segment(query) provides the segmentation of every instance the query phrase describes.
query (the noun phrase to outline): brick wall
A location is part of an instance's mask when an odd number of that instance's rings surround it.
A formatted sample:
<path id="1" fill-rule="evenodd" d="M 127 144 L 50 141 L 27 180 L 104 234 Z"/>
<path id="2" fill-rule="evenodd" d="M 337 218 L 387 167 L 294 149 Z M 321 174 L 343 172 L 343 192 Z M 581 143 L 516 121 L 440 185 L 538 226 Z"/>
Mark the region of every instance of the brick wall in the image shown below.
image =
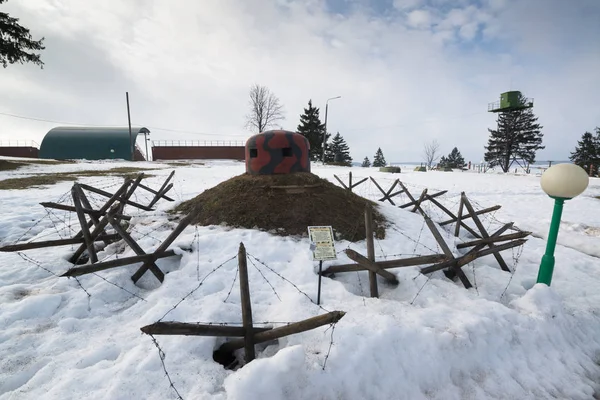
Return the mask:
<path id="1" fill-rule="evenodd" d="M 166 160 L 189 159 L 220 159 L 241 160 L 245 160 L 245 147 L 241 146 L 153 146 L 152 149 L 153 160 Z"/>

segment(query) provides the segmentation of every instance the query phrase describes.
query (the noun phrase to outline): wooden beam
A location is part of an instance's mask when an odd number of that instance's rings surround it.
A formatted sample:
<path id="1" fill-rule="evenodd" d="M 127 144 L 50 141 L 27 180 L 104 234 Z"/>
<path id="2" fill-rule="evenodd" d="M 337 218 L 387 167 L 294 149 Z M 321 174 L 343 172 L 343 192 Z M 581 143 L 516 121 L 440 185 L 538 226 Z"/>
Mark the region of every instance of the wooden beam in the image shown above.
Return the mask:
<path id="1" fill-rule="evenodd" d="M 246 335 L 246 330 L 244 327 L 236 326 L 227 326 L 215 324 L 203 324 L 176 322 L 158 322 L 143 327 L 139 329 L 144 333 L 152 335 L 175 335 L 198 336 L 229 337 L 242 337 Z M 254 334 L 270 330 L 273 328 L 255 328 L 252 329 L 252 333 Z"/>
<path id="2" fill-rule="evenodd" d="M 238 254 L 238 273 L 239 277 L 243 327 L 244 331 L 244 337 L 245 359 L 246 363 L 248 363 L 255 359 L 255 351 L 253 339 L 254 334 L 250 293 L 248 277 L 246 251 L 243 243 L 240 243 Z"/>
<path id="3" fill-rule="evenodd" d="M 71 190 L 74 205 L 76 209 L 77 216 L 81 226 L 85 245 L 87 249 L 89 254 L 90 260 L 93 263 L 97 262 L 98 260 L 94 245 L 94 239 L 91 237 L 88 225 L 88 222 L 82 210 L 82 205 L 80 199 L 80 188 L 78 184 L 74 184 Z M 104 228 L 100 228 L 100 233 L 104 232 Z M 97 228 L 101 225 L 98 224 Z"/>
<path id="4" fill-rule="evenodd" d="M 147 186 L 140 183 L 138 186 L 143 189 L 144 189 L 149 192 L 155 194 L 159 194 L 159 192 Z M 164 194 L 162 194 L 161 197 L 166 200 L 169 201 L 175 201 L 174 199 L 169 197 Z"/>
<path id="5" fill-rule="evenodd" d="M 353 184 L 352 184 L 351 188 L 352 190 L 355 186 L 356 187 L 361 184 L 368 180 L 368 178 L 363 178 L 363 179 Z"/>
<path id="6" fill-rule="evenodd" d="M 51 247 L 84 243 L 84 239 L 82 238 L 59 239 L 46 241 L 17 244 L 0 247 L 0 252 L 10 252 L 26 250 L 40 248 Z M 120 238 L 118 234 L 113 234 L 96 237 L 94 240 L 99 241 L 114 241 Z"/>
<path id="7" fill-rule="evenodd" d="M 482 244 L 484 245 L 498 242 L 524 238 L 530 235 L 530 232 L 516 232 L 518 233 L 509 234 L 501 236 L 495 237 L 490 237 L 462 243 L 459 243 L 456 247 L 459 249 L 470 247 Z"/>
<path id="8" fill-rule="evenodd" d="M 255 344 L 261 343 L 281 338 L 289 335 L 296 334 L 317 328 L 321 326 L 338 322 L 346 313 L 342 311 L 333 311 L 326 314 L 314 317 L 285 326 L 254 334 L 253 338 Z M 222 344 L 218 350 L 219 352 L 230 353 L 245 346 L 245 339 L 235 339 Z"/>
<path id="9" fill-rule="evenodd" d="M 164 194 L 171 188 L 165 189 L 167 186 L 169 182 L 175 173 L 175 170 L 173 170 L 164 182 L 163 184 L 156 195 L 152 200 L 148 206 L 148 207 L 152 207 L 162 196 Z"/>
<path id="10" fill-rule="evenodd" d="M 418 210 L 424 216 L 427 214 L 424 212 L 420 206 L 427 195 L 427 193 L 428 189 L 426 187 L 422 192 L 417 202 L 411 212 L 415 212 Z"/>
<path id="11" fill-rule="evenodd" d="M 389 269 L 402 267 L 406 267 L 436 263 L 448 260 L 448 257 L 442 254 L 436 254 L 430 255 L 395 260 L 379 261 L 375 262 L 376 265 L 384 269 Z M 342 264 L 329 266 L 326 270 L 321 273 L 324 275 L 336 273 L 360 271 L 369 270 L 359 264 Z"/>
<path id="12" fill-rule="evenodd" d="M 481 222 L 479 218 L 476 214 L 471 204 L 466 195 L 463 194 L 462 196 L 465 206 L 469 212 L 472 216 L 474 222 L 480 231 L 483 238 L 489 238 L 489 235 Z M 509 272 L 511 271 L 502 257 L 499 253 L 494 253 L 494 256 L 499 264 L 502 270 Z M 486 245 L 492 248 L 496 245 L 490 243 Z"/>
<path id="13" fill-rule="evenodd" d="M 493 248 L 483 250 L 475 252 L 470 252 L 463 256 L 458 258 L 428 267 L 422 268 L 420 273 L 426 274 L 434 272 L 443 269 L 451 267 L 454 265 L 460 267 L 465 265 L 478 258 L 488 255 L 497 253 L 501 251 L 519 246 L 523 244 L 528 240 L 525 239 L 521 239 L 496 246 Z"/>
<path id="14" fill-rule="evenodd" d="M 76 207 L 53 202 L 41 202 L 39 204 L 46 208 L 50 208 L 68 211 L 76 212 Z M 89 209 L 84 207 L 82 210 L 85 214 L 94 215 L 98 217 L 102 217 L 106 213 L 103 213 L 98 210 Z M 120 214 L 114 214 L 118 219 L 125 220 L 131 220 L 131 216 L 124 215 Z"/>
<path id="15" fill-rule="evenodd" d="M 107 216 L 103 216 L 99 222 L 99 225 L 94 228 L 90 235 L 93 240 L 97 240 L 96 239 L 101 233 L 108 224 L 108 220 Z M 69 261 L 75 264 L 79 259 L 85 250 L 86 246 L 85 241 L 75 252 L 70 258 Z M 118 209 L 118 205 L 116 203 L 113 207 L 113 211 L 114 210 Z M 75 238 L 79 237 L 76 234 Z"/>
<path id="16" fill-rule="evenodd" d="M 123 258 L 102 262 L 75 267 L 70 269 L 61 276 L 66 277 L 78 276 L 122 266 L 143 262 L 150 260 L 153 262 L 158 259 L 174 256 L 177 254 L 172 250 L 159 253 L 154 253 Z"/>
<path id="17" fill-rule="evenodd" d="M 458 237 L 460 232 L 460 228 L 462 224 L 462 217 L 464 204 L 462 200 L 462 194 L 465 192 L 462 192 L 461 195 L 460 203 L 458 213 L 456 220 L 455 233 L 454 232 L 455 237 Z M 442 225 L 443 227 L 443 222 Z"/>
<path id="18" fill-rule="evenodd" d="M 501 208 L 501 205 L 497 205 L 491 207 L 479 210 L 475 212 L 476 215 L 480 215 L 491 212 L 496 211 Z M 449 219 L 451 220 L 447 220 L 440 223 L 441 226 L 447 225 L 456 222 L 456 219 Z M 463 220 L 471 218 L 472 217 L 468 214 L 462 217 Z"/>
<path id="19" fill-rule="evenodd" d="M 450 260 L 455 258 L 452 252 L 447 244 L 439 232 L 437 228 L 433 222 L 428 216 L 424 216 L 426 223 L 428 227 L 432 233 L 438 244 L 442 249 L 444 253 Z M 463 284 L 465 288 L 470 289 L 472 285 L 464 273 L 459 267 L 454 266 L 450 268 L 452 268 L 454 272 L 459 278 Z"/>
<path id="20" fill-rule="evenodd" d="M 374 262 L 361 255 L 355 251 L 351 249 L 346 249 L 345 252 L 348 257 L 370 271 L 377 273 L 391 283 L 395 284 L 399 283 L 395 275 L 384 269 L 380 267 Z"/>
<path id="21" fill-rule="evenodd" d="M 408 191 L 407 190 L 407 195 L 411 200 L 411 202 L 398 206 L 401 208 L 407 208 L 415 205 L 417 202 L 411 194 L 410 196 Z M 438 192 L 431 195 L 428 195 L 429 197 L 434 198 L 444 195 L 446 192 L 447 194 L 447 190 L 443 190 L 445 191 Z"/>
<path id="22" fill-rule="evenodd" d="M 367 253 L 367 257 L 371 262 L 375 262 L 374 240 L 373 231 L 373 223 L 372 212 L 371 207 L 367 205 L 365 209 L 365 225 L 366 237 Z M 369 278 L 370 292 L 370 297 L 378 297 L 377 277 L 375 271 L 369 271 L 368 274 Z"/>
<path id="23" fill-rule="evenodd" d="M 128 204 L 146 211 L 153 211 L 153 209 L 149 207 L 143 205 L 132 201 L 127 198 L 123 197 L 119 197 L 115 200 L 117 200 L 126 204 Z M 79 184 L 82 188 L 95 193 L 109 198 L 113 196 L 111 193 L 93 187 L 88 185 L 83 184 Z"/>
<path id="24" fill-rule="evenodd" d="M 350 190 L 346 185 L 338 176 L 334 174 L 334 176 L 337 180 L 346 190 Z"/>
<path id="25" fill-rule="evenodd" d="M 120 226 L 119 222 L 115 220 L 113 216 L 109 212 L 108 219 L 113 228 L 123 239 L 132 249 L 137 255 L 142 255 L 146 254 L 144 250 L 138 245 L 128 232 Z M 162 283 L 164 280 L 164 274 L 156 264 L 155 262 L 152 262 L 149 267 L 150 270 L 158 280 Z"/>
<path id="26" fill-rule="evenodd" d="M 155 254 L 165 252 L 166 250 L 171 244 L 182 232 L 189 224 L 191 220 L 191 214 L 182 219 L 178 225 L 165 240 L 160 246 L 156 249 Z M 136 283 L 150 267 L 151 263 L 156 260 L 149 259 L 148 261 L 145 261 L 143 265 L 132 275 L 131 279 Z"/>

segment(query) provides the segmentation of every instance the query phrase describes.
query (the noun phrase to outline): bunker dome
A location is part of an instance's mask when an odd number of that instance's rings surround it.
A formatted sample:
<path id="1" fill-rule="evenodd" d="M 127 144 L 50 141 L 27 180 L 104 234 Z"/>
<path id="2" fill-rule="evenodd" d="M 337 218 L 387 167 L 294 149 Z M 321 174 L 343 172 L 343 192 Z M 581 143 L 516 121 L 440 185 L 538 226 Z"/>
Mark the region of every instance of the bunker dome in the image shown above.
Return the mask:
<path id="1" fill-rule="evenodd" d="M 249 138 L 246 144 L 246 173 L 252 175 L 264 175 L 287 174 L 301 172 L 310 172 L 310 167 L 309 154 L 310 146 L 308 140 L 302 135 L 294 132 L 282 130 L 273 130 L 260 133 Z"/>
<path id="2" fill-rule="evenodd" d="M 131 141 L 128 127 L 57 127 L 50 130 L 45 136 L 40 147 L 39 157 L 46 159 L 85 159 L 89 160 L 116 159 L 132 160 L 131 150 L 133 145 L 135 154 L 134 159 L 144 159 L 141 153 L 135 147 L 136 140 L 138 134 L 146 134 L 150 132 L 146 127 L 131 128 Z"/>

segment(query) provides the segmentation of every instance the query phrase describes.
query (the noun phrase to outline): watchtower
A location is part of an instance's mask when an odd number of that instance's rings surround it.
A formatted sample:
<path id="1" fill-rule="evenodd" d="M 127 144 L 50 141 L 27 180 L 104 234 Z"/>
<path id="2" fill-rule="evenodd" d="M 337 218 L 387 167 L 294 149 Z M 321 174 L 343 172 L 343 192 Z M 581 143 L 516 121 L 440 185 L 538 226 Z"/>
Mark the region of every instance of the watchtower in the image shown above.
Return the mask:
<path id="1" fill-rule="evenodd" d="M 499 101 L 488 104 L 488 112 L 495 112 L 493 113 L 511 111 L 520 109 L 531 108 L 533 107 L 533 99 L 523 97 L 520 91 L 509 91 L 501 94 Z"/>

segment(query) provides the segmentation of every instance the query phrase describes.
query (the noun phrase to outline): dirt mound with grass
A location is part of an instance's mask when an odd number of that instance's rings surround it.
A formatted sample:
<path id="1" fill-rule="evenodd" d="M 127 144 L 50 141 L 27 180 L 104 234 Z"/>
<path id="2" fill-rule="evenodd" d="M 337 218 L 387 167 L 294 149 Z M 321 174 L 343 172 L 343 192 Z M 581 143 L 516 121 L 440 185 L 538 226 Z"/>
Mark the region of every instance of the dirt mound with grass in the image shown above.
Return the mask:
<path id="1" fill-rule="evenodd" d="M 179 205 L 173 211 L 191 215 L 193 224 L 206 226 L 224 224 L 231 227 L 255 229 L 259 229 L 283 236 L 294 235 L 307 236 L 307 226 L 332 225 L 336 238 L 356 241 L 365 239 L 365 208 L 368 203 L 373 206 L 374 229 L 376 238 L 383 238 L 385 234 L 386 219 L 377 211 L 376 203 L 363 198 L 311 173 L 295 173 L 284 175 L 270 175 L 254 176 L 245 174 L 237 176 L 222 183 Z"/>

